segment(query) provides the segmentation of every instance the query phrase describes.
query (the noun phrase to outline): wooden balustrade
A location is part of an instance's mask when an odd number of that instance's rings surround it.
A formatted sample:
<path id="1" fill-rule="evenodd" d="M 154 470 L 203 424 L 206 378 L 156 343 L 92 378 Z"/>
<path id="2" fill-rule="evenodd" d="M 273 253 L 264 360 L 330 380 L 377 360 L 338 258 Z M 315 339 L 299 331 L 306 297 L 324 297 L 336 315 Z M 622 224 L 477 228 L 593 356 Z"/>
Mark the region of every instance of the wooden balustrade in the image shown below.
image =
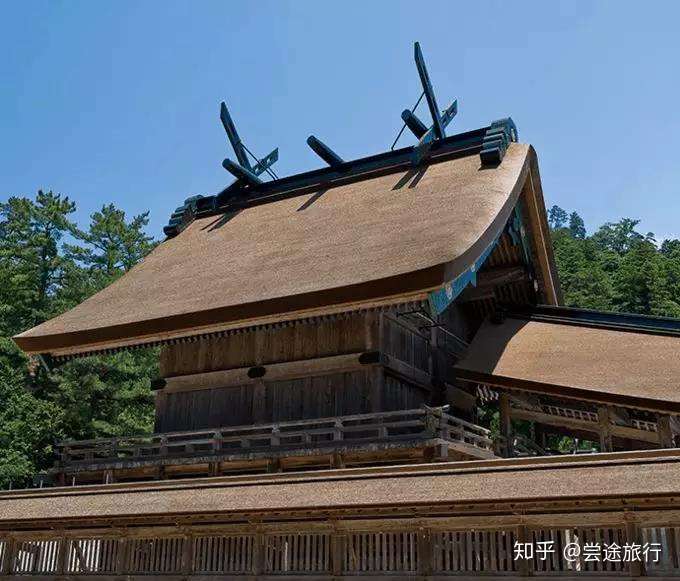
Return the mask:
<path id="1" fill-rule="evenodd" d="M 93 464 L 115 460 L 161 459 L 171 457 L 198 455 L 204 456 L 217 455 L 245 450 L 287 449 L 335 445 L 349 443 L 357 444 L 381 441 L 417 440 L 439 438 L 446 441 L 457 441 L 486 450 L 492 450 L 492 442 L 489 436 L 489 430 L 445 413 L 439 408 L 425 408 L 285 422 L 269 424 L 136 436 L 65 442 L 58 444 L 58 448 L 61 468 L 83 463 Z"/>
<path id="2" fill-rule="evenodd" d="M 279 527 L 275 525 L 252 527 L 185 527 L 181 530 L 165 527 L 157 532 L 150 526 L 141 531 L 48 531 L 0 535 L 0 578 L 34 578 L 54 580 L 70 576 L 116 579 L 129 576 L 201 578 L 223 576 L 249 578 L 272 575 L 299 578 L 307 575 L 326 578 L 368 575 L 445 576 L 468 575 L 496 575 L 537 578 L 609 576 L 613 578 L 637 578 L 641 573 L 666 578 L 680 575 L 680 527 L 630 522 L 622 512 L 585 525 L 577 515 L 560 515 L 561 524 L 532 526 L 493 523 L 493 519 L 479 517 L 478 525 L 472 523 L 459 527 L 436 524 L 432 527 L 423 527 L 421 522 L 384 524 L 367 522 L 355 528 L 345 526 L 338 530 L 332 523 L 309 523 Z M 624 546 L 641 547 L 653 547 L 654 553 L 637 561 L 625 561 Z M 568 545 L 596 549 L 597 559 L 588 559 L 582 554 L 573 558 L 564 550 Z M 534 546 L 533 551 L 518 558 L 518 543 Z M 619 552 L 603 556 L 608 547 Z"/>

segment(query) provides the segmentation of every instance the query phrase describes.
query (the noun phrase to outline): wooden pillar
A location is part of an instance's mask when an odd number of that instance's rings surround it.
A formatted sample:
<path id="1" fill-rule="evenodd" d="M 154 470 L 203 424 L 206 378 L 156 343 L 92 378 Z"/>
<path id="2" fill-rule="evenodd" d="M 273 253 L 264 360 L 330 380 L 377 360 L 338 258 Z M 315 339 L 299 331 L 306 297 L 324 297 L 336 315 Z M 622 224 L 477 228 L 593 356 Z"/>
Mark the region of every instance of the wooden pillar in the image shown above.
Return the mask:
<path id="1" fill-rule="evenodd" d="M 182 551 L 181 570 L 183 575 L 187 576 L 191 574 L 193 570 L 194 546 L 194 538 L 189 534 L 185 534 L 182 539 Z"/>
<path id="2" fill-rule="evenodd" d="M 598 406 L 598 413 L 599 432 L 600 440 L 600 452 L 613 452 L 613 441 L 611 431 L 611 411 L 609 406 Z"/>
<path id="3" fill-rule="evenodd" d="M 265 549 L 264 544 L 265 540 L 262 531 L 257 531 L 254 538 L 253 557 L 253 574 L 256 576 L 260 576 L 264 574 L 265 570 Z"/>
<path id="4" fill-rule="evenodd" d="M 512 426 L 512 422 L 510 412 L 510 403 L 508 394 L 504 392 L 499 392 L 499 408 L 500 434 L 504 439 L 504 444 L 502 448 L 504 457 L 514 457 Z"/>
<path id="5" fill-rule="evenodd" d="M 67 572 L 69 547 L 70 539 L 63 536 L 58 540 L 57 566 L 57 570 L 56 574 L 60 576 L 65 574 Z"/>
<path id="6" fill-rule="evenodd" d="M 346 541 L 346 536 L 336 532 L 331 534 L 330 542 L 331 562 L 331 572 L 334 577 L 342 576 L 342 558 L 344 545 Z"/>
<path id="7" fill-rule="evenodd" d="M 433 558 L 432 535 L 430 529 L 419 529 L 418 533 L 418 574 L 424 576 L 431 576 L 433 571 Z"/>
<path id="8" fill-rule="evenodd" d="M 16 550 L 16 542 L 13 536 L 5 539 L 6 544 L 5 545 L 4 558 L 0 562 L 0 575 L 9 575 L 13 572 L 14 566 L 14 562 Z"/>
<path id="9" fill-rule="evenodd" d="M 534 423 L 534 429 L 535 441 L 538 446 L 545 450 L 547 446 L 547 436 L 544 424 Z"/>
<path id="10" fill-rule="evenodd" d="M 625 522 L 625 530 L 626 542 L 630 545 L 636 544 L 641 545 L 643 544 L 637 523 L 627 518 Z M 634 560 L 629 563 L 631 577 L 638 577 L 646 574 L 644 561 L 638 561 Z M 623 516 L 626 518 L 627 514 Z"/>
<path id="11" fill-rule="evenodd" d="M 129 540 L 122 536 L 118 540 L 118 547 L 116 569 L 116 575 L 123 575 L 127 574 L 129 567 L 129 561 L 128 557 L 129 549 Z"/>
<path id="12" fill-rule="evenodd" d="M 674 448 L 674 442 L 673 433 L 671 427 L 671 419 L 670 415 L 660 414 L 657 417 L 657 430 L 659 438 L 659 444 L 661 448 Z"/>
<path id="13" fill-rule="evenodd" d="M 520 576 L 524 577 L 532 575 L 533 569 L 533 561 L 525 559 L 519 559 L 517 562 L 517 571 Z M 516 533 L 517 543 L 523 544 L 531 542 L 527 526 L 521 525 L 517 527 Z"/>

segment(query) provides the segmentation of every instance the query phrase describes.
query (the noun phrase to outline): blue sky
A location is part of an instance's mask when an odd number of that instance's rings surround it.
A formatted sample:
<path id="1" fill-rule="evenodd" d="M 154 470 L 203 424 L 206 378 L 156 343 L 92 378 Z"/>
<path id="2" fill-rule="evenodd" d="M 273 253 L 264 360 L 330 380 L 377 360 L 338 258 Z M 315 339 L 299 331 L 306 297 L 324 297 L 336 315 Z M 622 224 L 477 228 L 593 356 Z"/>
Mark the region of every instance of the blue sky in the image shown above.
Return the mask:
<path id="1" fill-rule="evenodd" d="M 629 216 L 642 219 L 641 230 L 680 238 L 680 77 L 678 73 L 680 2 L 594 2 L 580 1 L 428 2 L 424 10 L 411 1 L 257 2 L 215 1 L 4 1 L 0 23 L 0 140 L 0 199 L 48 188 L 71 196 L 79 204 L 78 219 L 82 225 L 102 204 L 112 202 L 131 214 L 151 210 L 150 232 L 158 236 L 171 211 L 188 195 L 214 193 L 231 180 L 220 164 L 231 153 L 218 117 L 219 102 L 226 99 L 246 145 L 260 155 L 279 145 L 278 173 L 286 175 L 322 165 L 304 141 L 313 132 L 347 159 L 387 150 L 400 126 L 400 111 L 413 104 L 420 91 L 412 55 L 414 39 L 421 42 L 441 107 L 457 96 L 460 110 L 448 133 L 473 129 L 510 114 L 516 121 L 522 141 L 533 143 L 538 152 L 547 203 L 579 211 L 591 229 L 603 222 Z"/>

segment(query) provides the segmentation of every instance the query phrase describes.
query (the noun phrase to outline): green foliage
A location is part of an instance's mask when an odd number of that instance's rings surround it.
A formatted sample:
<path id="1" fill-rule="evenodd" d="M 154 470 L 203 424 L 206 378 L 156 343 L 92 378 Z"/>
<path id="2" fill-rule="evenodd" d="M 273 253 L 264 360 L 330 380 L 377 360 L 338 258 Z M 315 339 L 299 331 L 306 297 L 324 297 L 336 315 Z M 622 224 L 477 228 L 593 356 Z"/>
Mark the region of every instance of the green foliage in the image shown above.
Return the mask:
<path id="1" fill-rule="evenodd" d="M 636 230 L 639 221 L 628 218 L 605 224 L 589 237 L 582 219 L 576 212 L 571 212 L 567 228 L 564 220 L 550 223 L 563 225 L 551 228 L 555 256 L 566 305 L 578 307 L 661 316 L 680 317 L 680 240 L 665 240 L 658 247 L 653 233 L 642 234 Z M 568 214 L 561 208 L 554 206 L 550 213 L 562 217 Z"/>
<path id="2" fill-rule="evenodd" d="M 564 227 L 567 222 L 568 218 L 568 213 L 558 206 L 553 205 L 548 212 L 548 220 L 551 228 L 556 229 Z"/>
<path id="3" fill-rule="evenodd" d="M 51 462 L 54 439 L 63 436 L 63 411 L 57 406 L 36 396 L 31 390 L 32 382 L 27 373 L 26 359 L 10 339 L 0 338 L 0 424 L 0 488 L 6 488 L 11 485 L 18 487 L 28 484 L 36 471 Z"/>
<path id="4" fill-rule="evenodd" d="M 584 222 L 577 212 L 572 212 L 569 217 L 569 231 L 572 237 L 579 239 L 583 239 L 586 235 L 586 231 Z"/>
<path id="5" fill-rule="evenodd" d="M 127 353 L 78 359 L 62 365 L 49 373 L 34 361 L 29 361 L 17 348 L 10 337 L 72 307 L 107 285 L 131 268 L 154 247 L 153 240 L 143 232 L 149 218 L 146 213 L 127 220 L 124 212 L 109 204 L 93 214 L 88 230 L 80 230 L 70 219 L 76 205 L 66 197 L 50 192 L 39 191 L 35 198 L 12 197 L 0 206 L 0 328 L 0 487 L 26 485 L 36 472 L 49 466 L 53 462 L 54 441 L 64 439 L 77 439 L 148 432 L 153 428 L 153 398 L 149 380 L 157 375 L 157 354 L 155 350 L 141 350 Z"/>
<path id="6" fill-rule="evenodd" d="M 94 356 L 74 360 L 55 369 L 51 375 L 47 398 L 62 409 L 70 438 L 77 439 L 136 434 L 153 431 L 153 394 L 150 388 L 150 378 L 156 376 L 157 352 L 152 350 L 124 352 L 106 356 Z"/>

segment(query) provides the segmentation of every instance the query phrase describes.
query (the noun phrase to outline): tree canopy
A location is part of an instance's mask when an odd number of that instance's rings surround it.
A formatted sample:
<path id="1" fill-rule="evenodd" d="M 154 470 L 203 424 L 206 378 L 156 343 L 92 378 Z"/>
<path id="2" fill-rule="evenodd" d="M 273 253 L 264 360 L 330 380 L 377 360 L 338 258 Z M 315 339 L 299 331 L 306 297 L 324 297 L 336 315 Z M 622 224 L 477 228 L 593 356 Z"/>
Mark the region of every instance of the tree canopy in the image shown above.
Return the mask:
<path id="1" fill-rule="evenodd" d="M 143 231 L 149 220 L 146 213 L 128 219 L 123 211 L 108 204 L 92 215 L 87 229 L 80 230 L 72 219 L 76 206 L 69 198 L 56 193 L 39 191 L 34 198 L 12 197 L 0 206 L 0 329 L 0 488 L 27 485 L 37 471 L 50 465 L 53 460 L 53 446 L 56 440 L 149 432 L 152 428 L 154 402 L 149 382 L 156 374 L 156 352 L 147 350 L 78 359 L 60 366 L 49 373 L 23 355 L 10 337 L 72 307 L 110 283 L 135 264 L 153 248 L 155 242 Z"/>
<path id="2" fill-rule="evenodd" d="M 680 240 L 670 239 L 658 245 L 652 232 L 643 234 L 637 231 L 638 220 L 624 218 L 617 222 L 607 222 L 592 234 L 587 236 L 583 220 L 576 212 L 572 212 L 567 221 L 567 212 L 554 205 L 550 212 L 550 222 L 556 261 L 566 304 L 571 306 L 659 316 L 680 317 Z"/>

